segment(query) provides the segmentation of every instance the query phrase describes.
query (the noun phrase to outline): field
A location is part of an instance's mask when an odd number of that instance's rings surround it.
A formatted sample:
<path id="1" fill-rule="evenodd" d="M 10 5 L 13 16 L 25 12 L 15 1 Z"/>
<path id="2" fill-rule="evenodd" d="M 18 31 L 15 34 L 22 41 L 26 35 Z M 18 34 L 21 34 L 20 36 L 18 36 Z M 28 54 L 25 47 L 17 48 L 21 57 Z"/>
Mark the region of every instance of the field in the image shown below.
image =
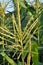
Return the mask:
<path id="1" fill-rule="evenodd" d="M 15 11 L 14 12 L 10 12 L 6 14 L 5 11 L 7 6 L 9 2 L 7 4 L 2 1 L 2 3 L 0 3 L 0 65 L 43 65 L 43 3 L 40 3 L 39 0 L 36 0 L 35 4 L 32 4 L 32 2 L 30 6 L 25 0 L 13 0 L 14 8 Z"/>

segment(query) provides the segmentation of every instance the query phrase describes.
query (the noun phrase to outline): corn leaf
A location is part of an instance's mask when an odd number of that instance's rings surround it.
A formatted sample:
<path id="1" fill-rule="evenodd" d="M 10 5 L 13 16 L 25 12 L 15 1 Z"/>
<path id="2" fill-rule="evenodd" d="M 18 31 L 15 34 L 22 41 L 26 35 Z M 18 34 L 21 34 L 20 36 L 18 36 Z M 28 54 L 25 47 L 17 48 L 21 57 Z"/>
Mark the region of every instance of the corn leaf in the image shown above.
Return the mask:
<path id="1" fill-rule="evenodd" d="M 32 55 L 33 65 L 38 65 L 38 46 L 36 42 L 32 42 L 33 46 L 32 44 Z"/>
<path id="2" fill-rule="evenodd" d="M 1 54 L 9 63 L 9 64 L 13 65 L 17 65 L 6 53 L 2 52 Z"/>

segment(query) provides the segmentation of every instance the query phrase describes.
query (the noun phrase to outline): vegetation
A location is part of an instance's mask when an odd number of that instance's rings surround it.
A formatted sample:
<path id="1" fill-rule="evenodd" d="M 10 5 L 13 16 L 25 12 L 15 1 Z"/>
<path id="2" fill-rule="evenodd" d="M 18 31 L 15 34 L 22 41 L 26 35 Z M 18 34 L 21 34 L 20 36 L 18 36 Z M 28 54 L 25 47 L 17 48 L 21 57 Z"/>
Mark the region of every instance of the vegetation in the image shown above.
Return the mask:
<path id="1" fill-rule="evenodd" d="M 0 3 L 0 65 L 43 65 L 43 58 L 40 57 L 40 56 L 43 52 L 43 7 L 41 3 L 40 4 L 39 0 L 36 0 L 35 4 L 32 4 L 31 6 L 27 4 L 28 3 L 24 0 L 14 0 L 16 1 L 13 0 L 15 11 L 11 13 L 10 11 L 8 14 L 5 14 L 5 11 L 7 6 L 9 2 L 6 4 L 5 5 L 4 0 L 2 0 L 2 3 Z"/>

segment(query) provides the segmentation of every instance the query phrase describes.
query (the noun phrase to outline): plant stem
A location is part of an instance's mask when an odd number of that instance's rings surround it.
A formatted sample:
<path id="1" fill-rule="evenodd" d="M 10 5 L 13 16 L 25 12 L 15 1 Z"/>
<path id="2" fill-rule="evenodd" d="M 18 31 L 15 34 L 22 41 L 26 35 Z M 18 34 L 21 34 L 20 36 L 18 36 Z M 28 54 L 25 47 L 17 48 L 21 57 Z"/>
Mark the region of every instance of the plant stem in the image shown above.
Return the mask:
<path id="1" fill-rule="evenodd" d="M 31 55 L 31 40 L 30 38 L 29 49 L 29 53 L 27 59 L 27 65 L 30 65 Z"/>
<path id="2" fill-rule="evenodd" d="M 21 31 L 21 26 L 20 15 L 20 9 L 19 4 L 19 0 L 17 0 L 17 12 L 18 22 L 20 33 Z"/>

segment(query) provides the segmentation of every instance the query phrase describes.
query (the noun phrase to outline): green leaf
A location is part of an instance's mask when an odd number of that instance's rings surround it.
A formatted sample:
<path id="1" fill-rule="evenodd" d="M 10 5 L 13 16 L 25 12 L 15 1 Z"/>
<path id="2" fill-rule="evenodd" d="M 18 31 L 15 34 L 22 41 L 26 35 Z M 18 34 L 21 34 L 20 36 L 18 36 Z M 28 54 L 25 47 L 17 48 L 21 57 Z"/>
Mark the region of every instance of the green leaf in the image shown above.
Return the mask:
<path id="1" fill-rule="evenodd" d="M 2 52 L 1 54 L 9 63 L 9 64 L 13 65 L 17 65 L 6 53 Z"/>
<path id="2" fill-rule="evenodd" d="M 20 5 L 24 8 L 27 8 L 25 4 L 25 0 L 19 0 Z"/>
<path id="3" fill-rule="evenodd" d="M 33 44 L 32 47 L 32 57 L 33 65 L 38 65 L 38 47 L 37 43 L 33 41 L 32 44 Z"/>
<path id="4" fill-rule="evenodd" d="M 23 65 L 22 62 L 18 61 L 18 65 Z"/>

